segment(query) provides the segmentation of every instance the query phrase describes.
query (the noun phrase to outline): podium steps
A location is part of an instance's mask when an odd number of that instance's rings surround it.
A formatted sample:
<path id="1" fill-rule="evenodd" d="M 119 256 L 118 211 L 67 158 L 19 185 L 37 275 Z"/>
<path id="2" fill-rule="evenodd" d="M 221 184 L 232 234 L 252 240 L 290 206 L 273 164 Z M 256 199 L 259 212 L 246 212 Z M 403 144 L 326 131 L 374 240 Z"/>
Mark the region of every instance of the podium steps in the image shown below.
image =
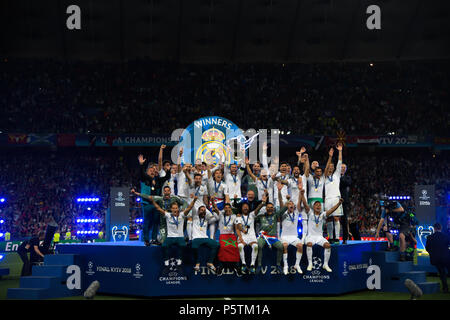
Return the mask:
<path id="1" fill-rule="evenodd" d="M 440 284 L 437 282 L 426 282 L 426 271 L 420 270 L 410 261 L 399 261 L 400 255 L 398 251 L 391 252 L 387 251 L 376 251 L 374 252 L 367 252 L 368 257 L 371 261 L 371 264 L 379 265 L 381 272 L 381 291 L 392 292 L 409 292 L 404 283 L 406 279 L 410 279 L 416 283 L 420 287 L 424 294 L 429 294 L 439 292 L 440 288 Z"/>
<path id="2" fill-rule="evenodd" d="M 33 300 L 57 298 L 62 297 L 76 296 L 82 294 L 81 289 L 68 289 L 66 285 L 66 281 L 69 275 L 66 272 L 68 266 L 75 264 L 78 257 L 78 255 L 72 254 L 57 254 L 53 255 L 46 255 L 44 258 L 44 264 L 41 266 L 32 266 L 32 275 L 20 278 L 20 288 L 9 288 L 6 296 L 10 299 L 29 299 Z"/>

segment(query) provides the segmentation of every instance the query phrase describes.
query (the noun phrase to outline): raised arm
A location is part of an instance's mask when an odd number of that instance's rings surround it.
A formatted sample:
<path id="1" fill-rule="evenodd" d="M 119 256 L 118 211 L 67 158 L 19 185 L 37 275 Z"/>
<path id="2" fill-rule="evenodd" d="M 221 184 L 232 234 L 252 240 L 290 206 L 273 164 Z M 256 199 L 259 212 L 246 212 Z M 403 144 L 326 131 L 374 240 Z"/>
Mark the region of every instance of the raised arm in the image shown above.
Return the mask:
<path id="1" fill-rule="evenodd" d="M 208 180 L 212 178 L 212 172 L 211 170 L 213 166 L 213 164 L 208 164 L 207 166 Z"/>
<path id="2" fill-rule="evenodd" d="M 181 163 L 181 158 L 183 154 L 183 147 L 180 147 L 179 152 L 177 159 L 177 171 L 179 174 L 182 170 Z"/>
<path id="3" fill-rule="evenodd" d="M 303 154 L 306 150 L 305 147 L 301 147 L 300 151 L 297 151 L 296 154 L 298 156 L 298 160 L 297 164 L 299 167 L 301 163 L 301 159 Z"/>
<path id="4" fill-rule="evenodd" d="M 278 198 L 280 206 L 281 207 L 283 207 L 284 206 L 283 199 L 281 192 L 282 188 L 283 188 L 283 184 L 279 182 L 280 183 L 277 183 L 278 194 Z"/>
<path id="5" fill-rule="evenodd" d="M 158 158 L 158 173 L 162 168 L 163 152 L 166 146 L 163 143 L 160 147 Z"/>
<path id="6" fill-rule="evenodd" d="M 343 147 L 342 143 L 338 143 L 336 147 L 336 148 L 339 152 L 338 156 L 338 160 L 337 167 L 336 166 L 335 174 L 339 177 L 341 177 L 342 163 L 342 153 Z"/>
<path id="7" fill-rule="evenodd" d="M 246 167 L 247 171 L 250 176 L 253 180 L 255 183 L 258 179 L 259 178 L 255 176 L 250 167 L 249 163 L 249 159 L 247 158 L 245 159 Z"/>
<path id="8" fill-rule="evenodd" d="M 195 203 L 198 198 L 197 196 L 194 196 L 193 199 L 189 205 L 183 212 L 183 213 L 185 216 L 189 214 L 189 213 L 193 207 Z"/>
<path id="9" fill-rule="evenodd" d="M 150 201 L 151 201 L 151 199 L 152 197 L 146 194 L 140 193 L 135 191 L 135 189 L 131 189 L 131 193 L 142 198 L 144 198 Z"/>
<path id="10" fill-rule="evenodd" d="M 267 157 L 267 151 L 268 147 L 267 146 L 267 142 L 264 142 L 263 145 L 262 159 L 262 163 L 263 169 L 267 170 L 268 173 L 269 171 L 269 169 Z"/>
<path id="11" fill-rule="evenodd" d="M 304 170 L 305 175 L 308 179 L 310 172 L 310 165 L 309 158 L 308 154 L 305 154 L 305 157 Z"/>
<path id="12" fill-rule="evenodd" d="M 303 189 L 301 190 L 300 191 L 299 201 L 301 198 L 301 202 L 302 202 L 305 209 L 305 212 L 309 214 L 310 208 L 308 204 L 304 195 L 305 194 L 305 190 Z"/>
<path id="13" fill-rule="evenodd" d="M 327 161 L 326 166 L 323 172 L 325 177 L 327 173 L 330 165 L 331 165 L 332 161 L 332 158 L 334 153 L 334 149 L 332 147 L 329 151 L 329 157 Z"/>
<path id="14" fill-rule="evenodd" d="M 338 161 L 341 161 L 342 163 L 342 153 L 343 147 L 342 143 L 338 143 L 336 147 L 336 148 L 339 152 L 338 157 Z"/>
<path id="15" fill-rule="evenodd" d="M 183 169 L 184 176 L 185 176 L 188 181 L 188 184 L 191 186 L 193 182 L 193 181 L 189 173 L 188 174 L 186 169 Z"/>
<path id="16" fill-rule="evenodd" d="M 255 216 L 256 216 L 260 213 L 259 212 L 262 208 L 262 207 L 266 205 L 267 197 L 265 194 L 262 198 L 262 201 L 257 207 L 254 211 Z"/>
<path id="17" fill-rule="evenodd" d="M 341 197 L 339 201 L 339 202 L 330 209 L 327 212 L 326 210 L 326 215 L 327 217 L 332 214 L 335 210 L 337 210 L 338 207 L 342 204 L 344 200 Z"/>
<path id="18" fill-rule="evenodd" d="M 154 206 L 155 206 L 156 210 L 160 212 L 161 214 L 165 214 L 165 212 L 156 202 L 153 197 L 148 195 L 136 192 L 133 188 L 131 191 L 131 192 L 136 195 L 142 197 L 140 198 L 145 198 L 150 201 L 151 201 Z"/>
<path id="19" fill-rule="evenodd" d="M 144 162 L 145 164 L 146 160 L 142 154 L 141 153 L 138 157 L 138 159 L 140 167 L 140 180 L 143 181 L 145 180 L 147 175 L 145 171 Z"/>

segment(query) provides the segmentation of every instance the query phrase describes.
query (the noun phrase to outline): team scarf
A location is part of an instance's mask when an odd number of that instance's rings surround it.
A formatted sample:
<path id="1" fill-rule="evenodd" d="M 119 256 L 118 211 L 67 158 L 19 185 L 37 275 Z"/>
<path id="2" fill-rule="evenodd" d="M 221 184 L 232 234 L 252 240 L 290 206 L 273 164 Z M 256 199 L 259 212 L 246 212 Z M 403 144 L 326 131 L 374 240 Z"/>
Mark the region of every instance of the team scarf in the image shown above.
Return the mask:
<path id="1" fill-rule="evenodd" d="M 270 248 L 272 248 L 272 244 L 273 244 L 278 241 L 279 241 L 277 237 L 275 236 L 268 235 L 267 232 L 263 231 L 260 231 L 259 233 L 259 237 L 261 237 L 265 240 L 269 247 Z"/>

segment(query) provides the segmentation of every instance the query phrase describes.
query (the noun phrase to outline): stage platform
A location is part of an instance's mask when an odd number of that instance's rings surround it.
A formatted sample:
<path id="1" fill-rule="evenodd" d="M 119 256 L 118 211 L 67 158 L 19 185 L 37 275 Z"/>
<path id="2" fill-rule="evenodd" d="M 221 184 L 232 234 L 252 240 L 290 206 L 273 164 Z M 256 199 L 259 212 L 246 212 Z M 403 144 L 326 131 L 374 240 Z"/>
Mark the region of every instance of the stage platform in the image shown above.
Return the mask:
<path id="1" fill-rule="evenodd" d="M 408 278 L 416 282 L 425 294 L 438 292 L 440 283 L 426 283 L 426 272 L 411 262 L 398 262 L 399 252 L 386 252 L 387 243 L 382 241 L 351 241 L 344 245 L 333 245 L 329 265 L 334 270 L 330 273 L 323 269 L 323 249 L 318 246 L 313 246 L 314 268 L 311 272 L 306 271 L 307 261 L 306 254 L 303 254 L 301 266 L 305 274 L 297 274 L 292 266 L 295 259 L 295 248 L 289 247 L 289 258 L 290 274 L 286 275 L 278 273 L 276 266 L 276 251 L 266 247 L 263 252 L 263 265 L 261 273 L 255 275 L 247 274 L 241 275 L 231 271 L 218 276 L 209 271 L 204 264 L 206 248 L 200 248 L 200 256 L 202 263 L 201 271 L 193 271 L 192 251 L 188 244 L 183 260 L 182 268 L 176 268 L 173 258 L 169 267 L 163 267 L 161 246 L 146 247 L 140 240 L 127 242 L 117 242 L 58 244 L 55 255 L 46 255 L 42 266 L 33 266 L 32 277 L 21 277 L 20 288 L 8 289 L 8 298 L 19 299 L 43 299 L 79 295 L 96 279 L 101 283 L 98 293 L 150 297 L 229 296 L 337 295 L 367 289 L 367 268 L 371 265 L 379 265 L 381 272 L 381 291 L 407 292 L 403 282 Z M 79 265 L 81 274 L 81 289 L 68 289 L 66 283 L 70 273 L 66 270 L 72 265 Z M 250 247 L 246 255 L 250 258 Z"/>
<path id="2" fill-rule="evenodd" d="M 251 275 L 237 275 L 233 272 L 218 276 L 209 271 L 203 262 L 200 272 L 193 271 L 192 250 L 188 247 L 183 258 L 183 268 L 170 267 L 165 269 L 162 262 L 161 248 L 157 246 L 145 247 L 143 243 L 138 241 L 113 242 L 58 245 L 56 249 L 59 254 L 75 254 L 82 272 L 82 291 L 94 280 L 100 281 L 100 293 L 154 297 L 171 296 L 196 296 L 269 295 L 317 295 L 322 294 L 335 295 L 367 289 L 366 282 L 370 274 L 365 273 L 368 267 L 381 257 L 376 252 L 384 252 L 387 243 L 376 241 L 349 241 L 347 245 L 333 246 L 329 265 L 334 271 L 330 273 L 322 268 L 323 258 L 323 249 L 317 246 L 313 247 L 314 269 L 310 272 L 306 271 L 307 264 L 306 251 L 303 255 L 301 264 L 304 274 L 297 274 L 292 267 L 289 275 L 279 274 L 276 268 L 276 252 L 266 247 L 263 252 L 263 265 L 261 274 Z M 295 263 L 295 247 L 289 250 L 289 267 Z M 200 256 L 204 255 L 205 249 L 201 247 Z"/>

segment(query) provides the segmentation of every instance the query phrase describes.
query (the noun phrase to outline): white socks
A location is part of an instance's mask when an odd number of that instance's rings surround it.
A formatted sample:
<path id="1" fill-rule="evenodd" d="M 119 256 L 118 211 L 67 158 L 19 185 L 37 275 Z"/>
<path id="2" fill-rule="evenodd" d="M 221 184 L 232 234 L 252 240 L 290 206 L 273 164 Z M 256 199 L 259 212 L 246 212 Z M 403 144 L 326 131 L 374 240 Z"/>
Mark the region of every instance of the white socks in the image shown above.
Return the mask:
<path id="1" fill-rule="evenodd" d="M 258 246 L 255 242 L 252 246 L 251 261 L 251 265 L 253 266 L 255 265 L 256 257 L 257 259 L 258 250 Z"/>
<path id="2" fill-rule="evenodd" d="M 339 240 L 340 234 L 340 221 L 336 221 L 338 222 L 335 221 L 335 226 L 334 225 L 335 233 L 335 239 L 338 240 Z"/>
<path id="3" fill-rule="evenodd" d="M 298 266 L 300 265 L 300 262 L 302 257 L 302 253 L 301 253 L 297 251 L 296 254 L 296 260 L 295 265 Z"/>
<path id="4" fill-rule="evenodd" d="M 285 267 L 288 265 L 288 260 L 287 262 L 288 256 L 288 254 L 287 253 L 283 253 L 283 263 Z"/>
<path id="5" fill-rule="evenodd" d="M 324 249 L 324 266 L 328 266 L 328 262 L 330 258 L 331 253 L 331 249 L 329 247 L 328 249 Z"/>
<path id="6" fill-rule="evenodd" d="M 326 222 L 327 231 L 328 237 L 329 239 L 333 239 L 334 238 L 333 235 L 333 223 L 331 220 L 330 222 Z"/>
<path id="7" fill-rule="evenodd" d="M 312 265 L 312 255 L 313 251 L 311 246 L 310 248 L 308 245 L 307 249 L 307 253 L 308 263 L 310 265 Z"/>
<path id="8" fill-rule="evenodd" d="M 191 221 L 187 221 L 186 229 L 189 240 L 192 240 L 192 226 L 193 222 Z"/>
<path id="9" fill-rule="evenodd" d="M 216 223 L 214 222 L 210 224 L 209 225 L 210 239 L 213 239 L 214 241 L 215 237 L 216 227 Z"/>
<path id="10" fill-rule="evenodd" d="M 254 266 L 257 257 L 258 251 L 258 246 L 256 243 L 252 245 L 251 260 L 251 266 Z M 245 260 L 245 256 L 244 245 L 240 243 L 239 245 L 238 243 L 238 249 L 239 251 L 242 264 L 246 264 Z"/>
<path id="11" fill-rule="evenodd" d="M 245 258 L 244 245 L 241 243 L 239 243 L 238 246 L 238 248 L 242 264 L 246 264 Z"/>

